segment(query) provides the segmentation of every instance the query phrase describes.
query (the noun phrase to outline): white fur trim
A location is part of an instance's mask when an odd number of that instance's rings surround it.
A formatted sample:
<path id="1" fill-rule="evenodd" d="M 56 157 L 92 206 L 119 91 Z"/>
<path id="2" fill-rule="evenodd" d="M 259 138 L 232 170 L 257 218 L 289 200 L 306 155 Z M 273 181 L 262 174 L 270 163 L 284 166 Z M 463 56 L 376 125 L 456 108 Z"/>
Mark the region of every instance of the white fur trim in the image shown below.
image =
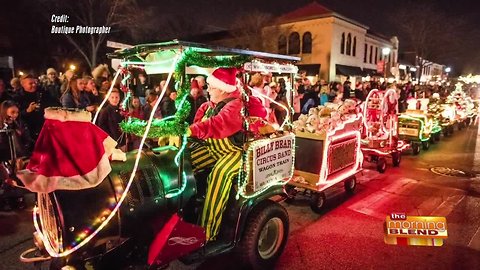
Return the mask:
<path id="1" fill-rule="evenodd" d="M 45 119 L 58 120 L 64 122 L 68 121 L 87 122 L 91 122 L 91 113 L 87 111 L 79 111 L 81 110 L 73 111 L 67 110 L 62 108 L 50 107 L 45 109 L 45 113 L 44 115 Z"/>
<path id="2" fill-rule="evenodd" d="M 80 190 L 94 187 L 101 183 L 110 172 L 111 170 L 109 159 L 107 154 L 104 154 L 100 161 L 99 165 L 91 171 L 84 175 L 83 176 L 79 175 L 69 177 L 57 176 L 48 177 L 28 170 L 23 170 L 18 172 L 17 175 L 22 181 L 27 189 L 33 192 L 37 192 L 48 193 L 57 190 Z"/>
<path id="3" fill-rule="evenodd" d="M 103 142 L 105 153 L 101 158 L 97 167 L 84 175 L 77 175 L 69 177 L 61 176 L 52 176 L 48 177 L 26 169 L 18 172 L 17 176 L 24 184 L 27 189 L 33 192 L 37 192 L 48 193 L 57 190 L 80 190 L 94 187 L 101 183 L 108 175 L 111 171 L 111 168 L 109 158 L 115 150 L 115 145 L 117 144 L 111 137 L 107 137 Z"/>
<path id="4" fill-rule="evenodd" d="M 230 85 L 213 76 L 214 75 L 211 75 L 207 77 L 207 83 L 211 85 L 213 87 L 219 89 L 228 93 L 235 92 L 233 91 L 237 90 L 237 86 L 235 85 Z"/>

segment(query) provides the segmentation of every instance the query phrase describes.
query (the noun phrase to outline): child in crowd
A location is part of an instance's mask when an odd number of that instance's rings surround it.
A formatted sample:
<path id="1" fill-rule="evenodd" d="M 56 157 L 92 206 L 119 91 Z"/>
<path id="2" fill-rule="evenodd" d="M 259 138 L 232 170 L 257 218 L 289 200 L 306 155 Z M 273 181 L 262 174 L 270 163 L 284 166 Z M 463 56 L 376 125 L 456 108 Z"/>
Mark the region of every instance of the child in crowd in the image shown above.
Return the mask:
<path id="1" fill-rule="evenodd" d="M 0 129 L 13 130 L 13 137 L 12 135 L 14 149 L 11 149 L 10 144 L 9 135 L 6 133 L 0 133 L 0 186 L 3 191 L 2 200 L 4 210 L 10 210 L 14 205 L 18 208 L 24 208 L 24 203 L 23 192 L 9 186 L 4 182 L 8 179 L 8 174 L 5 162 L 12 160 L 11 151 L 15 150 L 17 159 L 15 161 L 16 170 L 23 169 L 24 163 L 30 152 L 33 145 L 33 141 L 31 138 L 26 126 L 19 120 L 19 109 L 17 105 L 14 101 L 8 100 L 1 103 L 0 108 Z"/>
<path id="2" fill-rule="evenodd" d="M 97 125 L 105 131 L 112 138 L 118 142 L 117 147 L 125 151 L 126 140 L 124 135 L 120 128 L 119 123 L 124 119 L 120 112 L 119 104 L 120 102 L 120 94 L 118 89 L 114 88 L 111 93 L 108 99 L 108 103 L 100 112 L 98 116 L 98 120 Z"/>

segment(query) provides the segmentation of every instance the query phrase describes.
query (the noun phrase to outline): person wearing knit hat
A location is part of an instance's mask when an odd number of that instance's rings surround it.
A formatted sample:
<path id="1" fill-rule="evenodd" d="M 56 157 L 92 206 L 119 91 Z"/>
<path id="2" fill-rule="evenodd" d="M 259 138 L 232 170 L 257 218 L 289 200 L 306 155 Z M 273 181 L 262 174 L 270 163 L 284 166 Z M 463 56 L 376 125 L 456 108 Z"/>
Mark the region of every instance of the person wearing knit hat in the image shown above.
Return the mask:
<path id="1" fill-rule="evenodd" d="M 191 154 L 194 171 L 198 171 L 208 168 L 213 168 L 207 179 L 207 189 L 205 202 L 201 218 L 201 225 L 206 229 L 206 240 L 215 240 L 220 228 L 222 218 L 230 193 L 233 181 L 237 176 L 241 163 L 243 140 L 243 119 L 241 113 L 243 105 L 236 76 L 237 72 L 236 68 L 217 68 L 207 79 L 210 101 L 202 104 L 195 115 L 194 121 L 187 132 L 190 136 L 207 141 L 207 145 L 193 147 Z M 266 112 L 258 101 L 260 108 L 254 110 L 257 117 L 266 117 Z"/>
<path id="2" fill-rule="evenodd" d="M 48 68 L 46 73 L 47 77 L 47 78 L 42 84 L 43 88 L 48 92 L 49 92 L 50 96 L 56 100 L 60 100 L 61 94 L 62 96 L 61 89 L 61 83 L 54 68 Z"/>

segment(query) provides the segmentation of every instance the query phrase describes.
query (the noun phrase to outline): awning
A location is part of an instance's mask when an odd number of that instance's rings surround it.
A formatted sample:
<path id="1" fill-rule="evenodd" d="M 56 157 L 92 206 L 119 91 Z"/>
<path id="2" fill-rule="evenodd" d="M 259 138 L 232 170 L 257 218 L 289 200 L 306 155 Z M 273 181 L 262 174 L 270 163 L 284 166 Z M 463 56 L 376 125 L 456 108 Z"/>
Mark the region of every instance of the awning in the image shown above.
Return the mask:
<path id="1" fill-rule="evenodd" d="M 364 73 L 360 67 L 351 66 L 336 64 L 336 73 L 340 75 L 349 76 L 364 76 Z"/>
<path id="2" fill-rule="evenodd" d="M 320 69 L 321 65 L 319 64 L 305 64 L 303 65 L 297 65 L 300 72 L 301 71 L 305 71 L 307 76 L 315 76 L 320 74 Z"/>

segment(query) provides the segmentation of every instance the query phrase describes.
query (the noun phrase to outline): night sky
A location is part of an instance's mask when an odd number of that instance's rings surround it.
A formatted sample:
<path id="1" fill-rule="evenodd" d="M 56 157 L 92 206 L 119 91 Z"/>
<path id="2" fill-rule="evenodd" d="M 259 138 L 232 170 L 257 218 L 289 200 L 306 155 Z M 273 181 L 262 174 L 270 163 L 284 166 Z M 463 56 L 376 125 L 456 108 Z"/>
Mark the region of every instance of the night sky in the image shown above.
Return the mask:
<path id="1" fill-rule="evenodd" d="M 392 17 L 397 9 L 409 1 L 430 3 L 447 14 L 452 18 L 461 18 L 467 22 L 466 29 L 461 29 L 464 41 L 468 41 L 461 53 L 454 59 L 443 59 L 444 64 L 456 66 L 456 72 L 462 73 L 475 71 L 480 73 L 480 51 L 477 46 L 480 42 L 480 2 L 472 0 L 353 0 L 322 0 L 318 2 L 336 12 L 358 21 L 370 27 L 372 31 L 386 36 L 399 35 L 395 25 L 389 17 Z M 2 6 L 2 11 L 8 11 L 0 16 L 0 37 L 6 36 L 9 41 L 6 46 L 0 42 L 0 55 L 16 55 L 17 66 L 27 66 L 31 68 L 37 65 L 42 67 L 50 64 L 45 58 L 52 49 L 52 45 L 61 45 L 67 57 L 75 57 L 76 51 L 68 47 L 63 38 L 49 36 L 48 27 L 49 22 L 42 18 L 41 14 L 34 14 L 35 10 L 26 10 L 34 0 L 18 0 L 16 1 L 3 1 Z M 246 13 L 256 10 L 278 16 L 312 2 L 312 0 L 246 0 L 238 1 L 216 0 L 183 0 L 137 0 L 146 10 L 156 5 L 159 15 L 169 14 L 179 18 L 187 17 L 199 24 L 227 28 L 231 26 L 233 19 Z M 400 50 L 406 50 L 408 46 L 400 35 Z M 115 37 L 116 41 L 122 41 L 121 38 Z M 42 22 L 48 26 L 39 26 Z M 63 0 L 68 2 L 77 0 Z M 431 42 L 435 42 L 434 36 Z"/>

